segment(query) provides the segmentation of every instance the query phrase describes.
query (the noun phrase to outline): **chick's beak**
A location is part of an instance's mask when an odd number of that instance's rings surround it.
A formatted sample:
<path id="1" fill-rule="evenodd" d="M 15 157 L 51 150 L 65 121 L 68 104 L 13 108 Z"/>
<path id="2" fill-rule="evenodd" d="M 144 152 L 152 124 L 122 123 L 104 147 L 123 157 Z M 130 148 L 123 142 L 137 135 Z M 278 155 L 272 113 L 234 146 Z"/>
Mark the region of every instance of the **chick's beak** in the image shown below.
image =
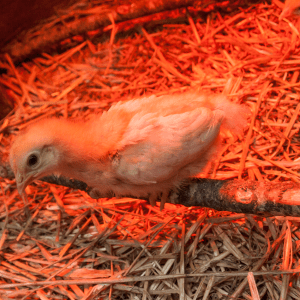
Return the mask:
<path id="1" fill-rule="evenodd" d="M 32 180 L 32 176 L 27 176 L 21 173 L 17 172 L 16 175 L 16 182 L 18 191 L 21 196 L 24 193 L 25 189 L 27 186 Z"/>

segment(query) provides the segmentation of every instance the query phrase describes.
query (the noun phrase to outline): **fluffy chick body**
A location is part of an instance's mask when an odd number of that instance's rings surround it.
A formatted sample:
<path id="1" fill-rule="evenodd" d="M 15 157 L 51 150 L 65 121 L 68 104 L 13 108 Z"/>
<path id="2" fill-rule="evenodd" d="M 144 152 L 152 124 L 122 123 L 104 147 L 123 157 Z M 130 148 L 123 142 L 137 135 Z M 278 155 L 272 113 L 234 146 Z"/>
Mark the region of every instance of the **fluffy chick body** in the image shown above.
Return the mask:
<path id="1" fill-rule="evenodd" d="M 96 198 L 98 194 L 112 193 L 117 196 L 128 195 L 139 197 L 155 196 L 162 192 L 166 193 L 171 188 L 178 187 L 183 180 L 197 174 L 202 171 L 217 150 L 220 143 L 220 133 L 223 129 L 230 130 L 234 133 L 240 133 L 245 126 L 249 110 L 243 106 L 232 103 L 223 96 L 211 96 L 187 93 L 173 95 L 144 97 L 126 102 L 119 102 L 101 115 L 95 115 L 88 121 L 72 121 L 64 119 L 45 119 L 37 122 L 25 128 L 14 141 L 10 154 L 10 162 L 15 174 L 19 193 L 23 193 L 26 186 L 36 179 L 52 174 L 56 174 L 80 180 L 86 183 L 93 189 L 91 195 Z"/>

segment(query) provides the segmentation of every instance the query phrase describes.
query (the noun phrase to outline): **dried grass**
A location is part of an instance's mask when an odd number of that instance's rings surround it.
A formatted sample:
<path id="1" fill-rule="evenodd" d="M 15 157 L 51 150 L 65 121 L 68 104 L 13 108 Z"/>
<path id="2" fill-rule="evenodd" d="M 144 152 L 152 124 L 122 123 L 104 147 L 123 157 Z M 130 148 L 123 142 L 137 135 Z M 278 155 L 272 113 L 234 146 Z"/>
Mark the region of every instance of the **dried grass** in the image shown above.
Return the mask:
<path id="1" fill-rule="evenodd" d="M 25 219 L 23 203 L 16 191 L 14 182 L 3 178 L 1 185 L 0 295 L 2 299 L 230 299 L 266 299 L 300 299 L 299 259 L 300 241 L 300 217 L 262 217 L 166 204 L 163 212 L 142 200 L 124 199 L 91 199 L 82 192 L 39 182 L 28 187 L 27 191 L 32 217 L 29 221 Z M 8 90 L 16 105 L 14 112 L 1 122 L 0 133 L 1 149 L 4 154 L 9 151 L 9 145 L 15 129 L 45 116 L 61 116 L 73 118 L 89 118 L 90 114 L 105 110 L 114 102 L 143 95 L 172 93 L 196 87 L 208 92 L 224 93 L 234 101 L 243 101 L 252 108 L 253 116 L 248 133 L 243 142 L 228 140 L 212 176 L 219 179 L 238 178 L 271 181 L 293 180 L 299 182 L 299 92 L 300 55 L 299 50 L 299 19 L 278 21 L 280 10 L 274 5 L 258 4 L 245 11 L 238 11 L 230 15 L 223 16 L 217 12 L 209 15 L 207 20 L 188 18 L 188 24 L 170 24 L 152 33 L 144 28 L 140 33 L 116 39 L 117 23 L 111 26 L 111 39 L 103 44 L 87 40 L 60 54 L 45 54 L 16 68 L 8 56 L 1 66 L 9 71 L 1 76 L 0 81 Z"/>

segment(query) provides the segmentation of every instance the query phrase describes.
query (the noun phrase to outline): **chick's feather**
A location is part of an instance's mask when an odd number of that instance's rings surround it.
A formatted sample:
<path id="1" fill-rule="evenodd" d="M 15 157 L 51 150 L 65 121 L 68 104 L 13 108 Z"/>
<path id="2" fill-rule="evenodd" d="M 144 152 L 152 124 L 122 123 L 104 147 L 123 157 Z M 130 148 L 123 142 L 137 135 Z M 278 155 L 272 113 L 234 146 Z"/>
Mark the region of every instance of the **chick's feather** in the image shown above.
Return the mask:
<path id="1" fill-rule="evenodd" d="M 21 187 L 20 192 L 32 181 L 43 176 L 57 173 L 67 177 L 84 181 L 91 187 L 102 194 L 112 192 L 117 195 L 131 195 L 140 197 L 167 191 L 172 187 L 178 186 L 185 178 L 196 175 L 205 167 L 218 148 L 221 131 L 228 130 L 236 134 L 241 133 L 246 124 L 249 111 L 243 106 L 232 103 L 222 96 L 211 96 L 187 93 L 176 95 L 154 96 L 137 99 L 125 102 L 119 102 L 101 115 L 95 115 L 88 121 L 71 121 L 63 119 L 46 119 L 33 124 L 20 133 L 13 144 L 10 154 L 10 161 L 17 178 L 17 182 Z M 33 153 L 36 157 L 32 160 Z"/>

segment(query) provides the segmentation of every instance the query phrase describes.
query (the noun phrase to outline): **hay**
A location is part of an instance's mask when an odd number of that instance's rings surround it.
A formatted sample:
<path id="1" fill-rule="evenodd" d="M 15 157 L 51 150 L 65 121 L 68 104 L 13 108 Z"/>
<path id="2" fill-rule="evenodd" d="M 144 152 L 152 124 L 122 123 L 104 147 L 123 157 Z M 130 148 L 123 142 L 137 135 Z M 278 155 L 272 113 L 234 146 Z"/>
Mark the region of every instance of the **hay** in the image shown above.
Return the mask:
<path id="1" fill-rule="evenodd" d="M 26 188 L 32 216 L 30 220 L 25 219 L 23 202 L 17 194 L 14 181 L 4 178 L 1 182 L 0 294 L 2 299 L 225 299 L 260 299 L 288 299 L 300 299 L 299 262 L 300 217 L 277 217 L 267 218 L 167 204 L 162 212 L 145 201 L 129 199 L 90 199 L 85 193 L 39 182 Z M 216 11 L 208 15 L 206 19 L 187 17 L 187 24 L 164 24 L 162 30 L 151 31 L 144 28 L 139 33 L 117 38 L 118 25 L 110 26 L 111 40 L 102 43 L 87 39 L 61 54 L 45 54 L 16 68 L 8 55 L 0 66 L 8 71 L 0 79 L 15 102 L 15 111 L 0 123 L 0 138 L 3 155 L 7 155 L 14 130 L 46 115 L 88 119 L 91 114 L 108 108 L 113 102 L 151 94 L 158 95 L 197 88 L 207 92 L 224 93 L 232 100 L 246 103 L 252 108 L 253 118 L 246 138 L 238 141 L 228 139 L 211 177 L 219 179 L 238 178 L 269 181 L 299 180 L 299 99 L 299 19 L 277 21 L 281 11 L 276 6 L 261 3 L 225 16 Z M 72 45 L 81 36 L 64 42 Z"/>

